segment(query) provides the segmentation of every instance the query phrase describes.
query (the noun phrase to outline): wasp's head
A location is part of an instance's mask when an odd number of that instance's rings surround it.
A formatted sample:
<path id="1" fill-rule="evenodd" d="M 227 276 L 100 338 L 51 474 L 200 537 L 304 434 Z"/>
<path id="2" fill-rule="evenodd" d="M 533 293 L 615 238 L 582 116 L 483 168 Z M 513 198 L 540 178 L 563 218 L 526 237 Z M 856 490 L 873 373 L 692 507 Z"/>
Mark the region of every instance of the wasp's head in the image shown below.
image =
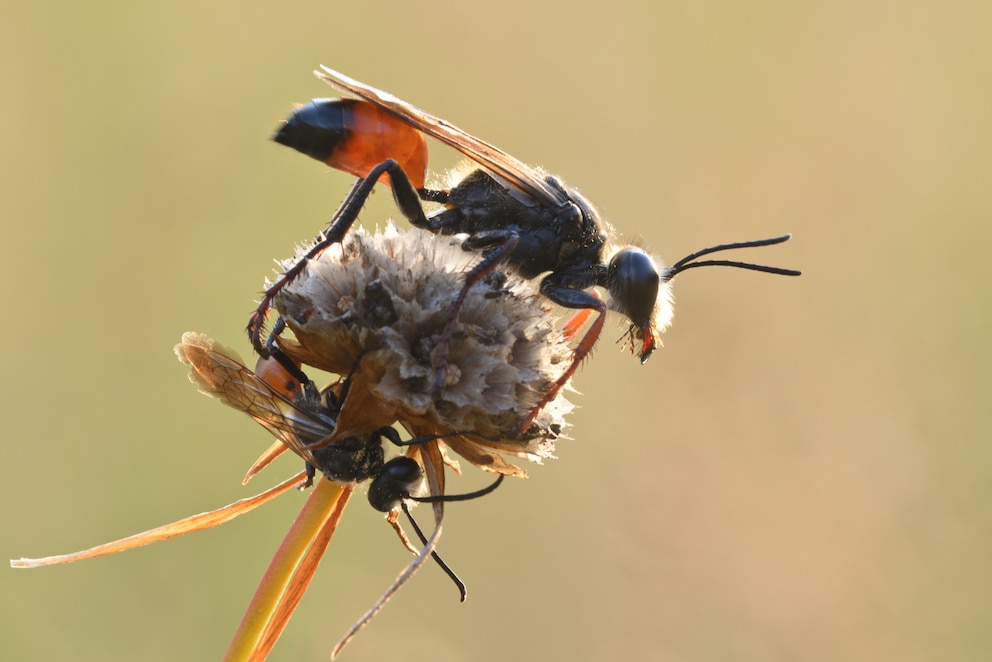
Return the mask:
<path id="1" fill-rule="evenodd" d="M 670 286 L 653 258 L 640 248 L 630 246 L 619 250 L 611 259 L 608 266 L 607 288 L 609 293 L 608 307 L 630 318 L 631 325 L 627 335 L 630 340 L 640 342 L 639 355 L 642 363 L 646 362 L 654 350 L 660 343 L 660 334 L 670 323 L 673 312 Z"/>

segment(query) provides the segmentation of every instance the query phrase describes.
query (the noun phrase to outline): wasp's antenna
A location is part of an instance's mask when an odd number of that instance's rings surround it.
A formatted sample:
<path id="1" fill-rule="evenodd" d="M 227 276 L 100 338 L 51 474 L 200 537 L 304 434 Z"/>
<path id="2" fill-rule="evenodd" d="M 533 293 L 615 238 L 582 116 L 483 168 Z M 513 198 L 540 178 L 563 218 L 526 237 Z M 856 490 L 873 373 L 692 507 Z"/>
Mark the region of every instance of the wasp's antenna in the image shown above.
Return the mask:
<path id="1" fill-rule="evenodd" d="M 484 496 L 494 491 L 502 482 L 505 476 L 501 473 L 494 482 L 488 486 L 479 490 L 465 494 L 418 497 L 407 496 L 406 498 L 419 503 L 440 503 L 452 501 L 464 501 Z M 459 589 L 461 597 L 459 601 L 464 602 L 467 597 L 467 590 L 465 585 L 449 566 L 439 556 L 435 550 L 430 553 L 434 560 L 456 585 Z M 427 545 L 427 539 L 413 517 L 405 501 L 401 501 L 402 508 L 422 544 Z"/>
<path id="2" fill-rule="evenodd" d="M 786 242 L 791 238 L 791 233 L 781 236 L 767 239 L 739 242 L 718 245 L 702 249 L 685 257 L 674 264 L 665 271 L 663 278 L 665 282 L 672 280 L 677 274 L 691 268 L 706 266 L 728 266 L 786 276 L 799 276 L 802 272 L 798 270 L 787 269 L 738 261 L 724 260 L 713 260 L 695 261 L 700 257 L 717 252 L 742 248 L 769 246 Z"/>
<path id="3" fill-rule="evenodd" d="M 434 560 L 456 585 L 460 593 L 460 602 L 464 602 L 467 597 L 467 589 L 465 584 L 441 558 L 436 551 L 431 550 L 431 555 Z M 413 517 L 408 507 L 405 502 L 401 502 L 401 506 L 404 513 L 407 517 L 418 537 L 425 546 L 428 544 L 428 540 Z"/>
<path id="4" fill-rule="evenodd" d="M 496 480 L 488 486 L 477 491 L 463 494 L 453 495 L 444 495 L 421 497 L 410 497 L 411 500 L 421 503 L 434 503 L 454 501 L 462 501 L 474 499 L 489 494 L 499 487 L 505 477 L 503 474 L 499 474 Z"/>

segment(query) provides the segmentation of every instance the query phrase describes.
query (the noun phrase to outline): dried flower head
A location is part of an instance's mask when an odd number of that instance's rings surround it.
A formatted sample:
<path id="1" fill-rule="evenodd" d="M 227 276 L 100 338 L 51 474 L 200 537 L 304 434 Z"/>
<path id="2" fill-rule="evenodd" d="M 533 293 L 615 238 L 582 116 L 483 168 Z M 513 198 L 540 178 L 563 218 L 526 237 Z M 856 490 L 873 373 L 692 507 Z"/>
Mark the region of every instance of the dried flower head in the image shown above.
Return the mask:
<path id="1" fill-rule="evenodd" d="M 369 497 L 416 556 L 369 611 L 349 630 L 331 654 L 336 655 L 430 557 L 454 579 L 464 600 L 465 587 L 436 554 L 446 500 L 460 500 L 488 493 L 507 475 L 525 476 L 524 471 L 505 460 L 500 453 L 537 460 L 550 456 L 570 406 L 558 389 L 554 398 L 545 397 L 572 357 L 567 339 L 581 326 L 586 316 L 575 316 L 559 331 L 545 303 L 521 280 L 495 272 L 469 289 L 448 346 L 446 380 L 439 389 L 431 389 L 435 347 L 450 318 L 451 304 L 463 289 L 464 273 L 475 257 L 459 248 L 459 240 L 416 231 L 403 233 L 391 226 L 376 235 L 355 229 L 342 244 L 323 252 L 275 301 L 294 336 L 277 338 L 282 351 L 296 361 L 345 376 L 319 392 L 312 383 L 302 385 L 269 359 L 250 370 L 233 351 L 200 334 L 186 333 L 175 352 L 190 369 L 190 379 L 201 391 L 249 415 L 279 439 L 252 467 L 246 480 L 290 448 L 307 462 L 308 469 L 255 497 L 81 552 L 12 562 L 15 567 L 36 567 L 66 563 L 113 553 L 221 524 L 293 488 L 311 485 L 313 467 L 323 473 L 273 559 L 231 643 L 226 659 L 263 659 L 274 646 L 300 600 L 336 530 L 356 482 L 369 481 Z M 501 476 L 488 487 L 469 494 L 445 495 L 445 467 L 458 468 L 446 453 L 449 447 L 477 466 Z M 435 522 L 433 533 L 426 537 L 411 519 L 423 544 L 418 551 L 396 522 L 400 509 L 408 515 L 406 501 L 430 502 Z M 391 426 L 399 421 L 415 438 L 402 442 Z M 402 445 L 392 460 L 385 460 L 384 440 Z M 550 399 L 535 417 L 535 406 Z M 531 422 L 521 434 L 521 422 Z M 425 484 L 429 496 L 419 496 Z"/>
<path id="2" fill-rule="evenodd" d="M 432 388 L 437 346 L 464 281 L 464 273 L 479 257 L 460 248 L 462 237 L 442 237 L 419 231 L 400 231 L 392 224 L 373 234 L 356 227 L 341 244 L 334 245 L 309 262 L 305 271 L 276 295 L 274 304 L 296 338 L 278 338 L 281 350 L 296 361 L 337 374 L 347 374 L 359 362 L 350 396 L 357 404 L 345 406 L 338 423 L 338 436 L 368 431 L 353 421 L 348 409 L 378 408 L 386 418 L 399 421 L 415 435 L 444 434 L 446 444 L 478 467 L 500 473 L 523 475 L 523 471 L 499 457 L 496 452 L 537 460 L 551 455 L 571 404 L 559 393 L 521 434 L 518 429 L 569 363 L 572 351 L 544 299 L 536 296 L 524 280 L 496 271 L 469 289 L 455 321 L 446 359 L 445 381 L 438 390 Z"/>

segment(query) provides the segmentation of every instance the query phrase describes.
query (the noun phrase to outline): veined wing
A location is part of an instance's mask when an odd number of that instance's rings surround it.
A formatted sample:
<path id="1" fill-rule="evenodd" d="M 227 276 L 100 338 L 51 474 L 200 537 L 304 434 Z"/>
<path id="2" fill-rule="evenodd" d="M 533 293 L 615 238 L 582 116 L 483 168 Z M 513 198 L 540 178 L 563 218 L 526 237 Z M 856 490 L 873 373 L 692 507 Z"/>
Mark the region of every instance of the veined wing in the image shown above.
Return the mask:
<path id="1" fill-rule="evenodd" d="M 548 184 L 541 173 L 498 148 L 472 135 L 442 119 L 418 108 L 388 93 L 360 82 L 322 65 L 321 69 L 314 72 L 317 77 L 335 88 L 352 94 L 382 108 L 413 127 L 461 152 L 501 177 L 539 203 L 552 208 L 563 207 L 571 202 L 564 193 Z"/>

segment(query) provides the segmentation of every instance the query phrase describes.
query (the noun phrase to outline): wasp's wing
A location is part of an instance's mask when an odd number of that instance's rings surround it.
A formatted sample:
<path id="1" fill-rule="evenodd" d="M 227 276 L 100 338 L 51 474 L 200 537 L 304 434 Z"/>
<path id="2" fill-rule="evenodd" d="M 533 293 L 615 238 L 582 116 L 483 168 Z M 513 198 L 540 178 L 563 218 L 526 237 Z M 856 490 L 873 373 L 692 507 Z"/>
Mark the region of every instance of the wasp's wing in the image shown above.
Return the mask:
<path id="1" fill-rule="evenodd" d="M 312 446 L 331 435 L 334 430 L 332 423 L 299 407 L 279 393 L 237 359 L 235 353 L 198 334 L 188 333 L 183 335 L 183 342 L 175 347 L 179 360 L 191 366 L 190 379 L 203 393 L 218 398 L 225 404 L 247 414 L 306 461 L 314 465 Z"/>
<path id="2" fill-rule="evenodd" d="M 492 171 L 543 205 L 559 208 L 569 203 L 568 197 L 563 192 L 548 184 L 541 173 L 496 147 L 471 135 L 463 130 L 388 93 L 369 86 L 322 65 L 320 70 L 314 72 L 316 76 L 333 87 L 355 95 L 386 110 L 413 127 L 459 151 Z"/>

